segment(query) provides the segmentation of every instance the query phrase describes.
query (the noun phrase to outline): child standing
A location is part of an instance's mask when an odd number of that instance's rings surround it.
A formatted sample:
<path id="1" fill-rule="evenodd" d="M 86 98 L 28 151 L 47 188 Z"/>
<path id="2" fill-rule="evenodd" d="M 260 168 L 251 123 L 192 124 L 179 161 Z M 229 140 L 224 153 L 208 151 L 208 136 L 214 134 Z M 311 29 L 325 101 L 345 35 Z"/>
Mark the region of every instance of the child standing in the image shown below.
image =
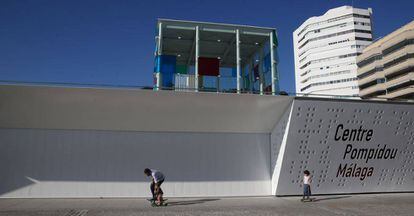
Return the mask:
<path id="1" fill-rule="evenodd" d="M 308 201 L 312 200 L 310 199 L 311 193 L 311 189 L 310 184 L 312 180 L 311 177 L 310 172 L 307 170 L 304 171 L 303 184 L 303 197 L 302 201 Z M 305 198 L 306 196 L 306 200 Z"/>

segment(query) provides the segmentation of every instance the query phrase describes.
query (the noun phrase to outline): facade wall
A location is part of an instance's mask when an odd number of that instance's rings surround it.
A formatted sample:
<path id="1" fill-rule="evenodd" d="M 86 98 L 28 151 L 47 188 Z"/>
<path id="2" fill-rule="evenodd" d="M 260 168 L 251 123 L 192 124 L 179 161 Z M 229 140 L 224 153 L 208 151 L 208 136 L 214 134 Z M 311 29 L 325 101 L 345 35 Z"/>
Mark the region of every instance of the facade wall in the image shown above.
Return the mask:
<path id="1" fill-rule="evenodd" d="M 295 69 L 296 92 L 304 94 L 350 95 L 358 96 L 356 56 L 362 52 L 363 48 L 370 44 L 372 40 L 371 23 L 371 11 L 366 9 L 360 9 L 347 6 L 332 9 L 321 16 L 310 18 L 306 21 L 293 33 L 294 45 Z"/>
<path id="2" fill-rule="evenodd" d="M 308 100 L 298 99 L 294 101 L 282 164 L 276 192 L 277 195 L 298 195 L 302 194 L 303 171 L 307 169 L 311 172 L 313 180 L 311 184 L 313 194 L 365 193 L 370 192 L 391 192 L 414 191 L 414 106 L 410 104 L 377 103 L 327 100 Z"/>
<path id="3" fill-rule="evenodd" d="M 167 176 L 163 188 L 167 197 L 226 196 L 262 196 L 271 194 L 270 175 L 269 134 L 206 133 L 125 132 L 119 131 L 25 129 L 0 129 L 0 168 L 2 175 L 0 182 L 0 197 L 17 197 L 21 198 L 46 197 L 150 197 L 149 186 L 150 179 L 144 176 L 143 171 L 146 167 L 157 169 L 163 172 Z"/>
<path id="4" fill-rule="evenodd" d="M 410 99 L 414 98 L 414 83 L 413 79 L 414 73 L 414 21 L 413 21 L 372 44 L 363 51 L 363 54 L 358 57 L 358 72 L 360 96 L 364 98 L 372 98 L 395 99 L 401 98 L 406 99 Z"/>
<path id="5" fill-rule="evenodd" d="M 149 197 L 149 179 L 145 178 L 142 170 L 146 167 L 157 169 L 166 174 L 166 181 L 163 186 L 167 197 L 222 196 L 262 196 L 271 194 L 270 153 L 270 132 L 292 103 L 293 97 L 182 92 L 123 89 L 75 88 L 44 86 L 8 86 L 0 86 L 0 197 Z"/>
<path id="6" fill-rule="evenodd" d="M 149 180 L 143 174 L 143 169 L 147 167 L 161 170 L 167 176 L 164 186 L 166 197 L 300 195 L 302 191 L 301 184 L 303 169 L 309 169 L 313 175 L 312 190 L 314 194 L 323 194 L 414 191 L 414 130 L 413 105 L 408 103 L 376 102 L 306 98 L 294 98 L 282 96 L 238 95 L 118 90 L 72 89 L 12 86 L 0 88 L 0 197 L 149 197 Z M 188 111 L 196 108 L 207 116 L 203 122 L 196 121 L 197 115 Z M 355 139 L 356 131 L 366 131 Z M 191 106 L 181 101 L 192 101 Z M 343 138 L 353 134 L 354 139 Z M 123 122 L 128 115 L 132 120 Z M 388 151 L 388 157 L 378 155 L 384 155 Z"/>

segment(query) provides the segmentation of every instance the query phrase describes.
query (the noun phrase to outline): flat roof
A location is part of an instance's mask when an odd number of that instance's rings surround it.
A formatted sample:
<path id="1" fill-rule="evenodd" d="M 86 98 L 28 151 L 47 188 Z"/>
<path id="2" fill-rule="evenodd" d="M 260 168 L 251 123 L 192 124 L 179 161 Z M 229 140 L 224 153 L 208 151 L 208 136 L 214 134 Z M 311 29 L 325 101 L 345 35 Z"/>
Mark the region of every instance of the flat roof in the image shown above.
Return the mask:
<path id="1" fill-rule="evenodd" d="M 195 21 L 182 20 L 172 19 L 158 18 L 158 23 L 162 22 L 163 23 L 168 23 L 172 24 L 174 23 L 181 24 L 185 24 L 195 26 L 197 25 L 206 27 L 207 26 L 215 26 L 220 27 L 218 26 L 225 27 L 235 28 L 249 29 L 266 30 L 269 32 L 275 30 L 276 30 L 276 28 L 268 27 L 263 27 L 247 25 L 236 24 L 222 23 L 207 22 Z"/>

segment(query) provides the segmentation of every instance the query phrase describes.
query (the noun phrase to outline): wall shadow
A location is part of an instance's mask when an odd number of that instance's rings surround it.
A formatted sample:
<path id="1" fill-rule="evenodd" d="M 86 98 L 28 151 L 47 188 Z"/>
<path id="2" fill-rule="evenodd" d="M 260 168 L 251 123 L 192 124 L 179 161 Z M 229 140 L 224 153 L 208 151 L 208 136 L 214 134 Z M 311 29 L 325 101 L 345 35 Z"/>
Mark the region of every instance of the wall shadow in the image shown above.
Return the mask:
<path id="1" fill-rule="evenodd" d="M 138 183 L 148 182 L 150 178 L 144 177 L 143 170 L 147 167 L 162 171 L 166 176 L 166 182 L 181 182 L 192 183 L 197 182 L 236 181 L 250 182 L 270 180 L 269 166 L 270 160 L 268 134 L 220 133 L 205 133 L 148 132 L 107 131 L 85 130 L 17 129 L 0 129 L 0 169 L 2 173 L 0 180 L 0 195 L 20 190 L 19 194 L 40 193 L 45 194 L 45 190 L 50 190 L 53 195 L 55 190 L 62 194 L 71 192 L 74 188 L 58 188 L 62 182 L 115 182 L 134 182 Z M 38 183 L 53 182 L 57 184 L 40 190 L 30 191 L 32 185 Z"/>
<path id="2" fill-rule="evenodd" d="M 314 198 L 314 202 L 324 201 L 328 200 L 343 199 L 349 198 L 353 196 L 332 196 L 332 197 L 316 198 Z"/>
<path id="3" fill-rule="evenodd" d="M 181 201 L 167 202 L 169 206 L 183 206 L 188 205 L 201 204 L 207 202 L 215 201 L 219 201 L 221 199 L 199 199 L 195 200 L 189 200 Z"/>

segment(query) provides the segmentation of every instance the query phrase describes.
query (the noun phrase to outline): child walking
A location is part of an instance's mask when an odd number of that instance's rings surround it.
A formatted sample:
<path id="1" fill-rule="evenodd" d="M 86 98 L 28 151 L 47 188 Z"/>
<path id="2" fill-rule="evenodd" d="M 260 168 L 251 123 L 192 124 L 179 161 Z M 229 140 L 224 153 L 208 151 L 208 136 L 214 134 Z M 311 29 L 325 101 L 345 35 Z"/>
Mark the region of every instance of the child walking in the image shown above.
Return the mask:
<path id="1" fill-rule="evenodd" d="M 312 180 L 311 177 L 310 172 L 307 170 L 304 171 L 303 184 L 303 197 L 302 201 L 311 201 L 310 197 L 311 195 L 311 189 L 310 184 Z M 306 196 L 306 200 L 305 198 Z"/>

